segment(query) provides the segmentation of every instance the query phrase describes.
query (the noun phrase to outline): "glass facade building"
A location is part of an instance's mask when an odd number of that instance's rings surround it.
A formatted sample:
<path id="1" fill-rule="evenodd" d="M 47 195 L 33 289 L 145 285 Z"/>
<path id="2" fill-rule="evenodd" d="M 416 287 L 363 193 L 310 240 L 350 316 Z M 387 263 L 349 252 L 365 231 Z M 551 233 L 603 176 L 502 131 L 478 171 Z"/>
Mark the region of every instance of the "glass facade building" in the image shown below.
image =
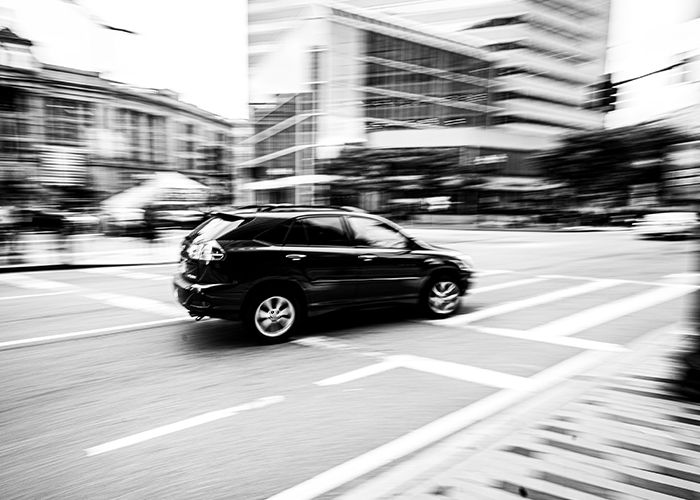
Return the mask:
<path id="1" fill-rule="evenodd" d="M 378 149 L 457 148 L 464 171 L 475 170 L 485 158 L 499 158 L 493 169 L 501 175 L 532 175 L 526 160 L 531 153 L 553 146 L 564 132 L 603 127 L 603 114 L 582 108 L 588 86 L 600 78 L 604 66 L 609 0 L 593 0 L 584 5 L 572 0 L 505 0 L 497 2 L 440 0 L 350 0 L 343 2 L 284 0 L 249 0 L 249 67 L 252 111 L 255 132 L 249 140 L 252 155 L 244 166 L 251 180 L 288 182 L 287 177 L 316 173 L 324 162 L 335 157 L 348 145 Z M 272 199 L 300 203 L 313 199 L 314 187 L 302 186 L 272 195 L 274 183 L 267 182 L 261 190 L 251 189 L 249 201 L 265 202 Z"/>

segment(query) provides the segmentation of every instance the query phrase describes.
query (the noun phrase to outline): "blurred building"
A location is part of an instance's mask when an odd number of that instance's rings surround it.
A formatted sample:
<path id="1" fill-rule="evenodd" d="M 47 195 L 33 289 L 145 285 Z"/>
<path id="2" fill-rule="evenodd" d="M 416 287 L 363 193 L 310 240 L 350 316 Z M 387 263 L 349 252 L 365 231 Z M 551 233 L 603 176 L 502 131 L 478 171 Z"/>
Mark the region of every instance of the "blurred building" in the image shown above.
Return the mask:
<path id="1" fill-rule="evenodd" d="M 119 191 L 131 186 L 156 171 L 177 171 L 201 182 L 222 193 L 232 194 L 234 133 L 237 124 L 179 100 L 172 91 L 137 88 L 102 78 L 98 73 L 42 64 L 32 56 L 32 42 L 5 28 L 0 31 L 0 178 L 4 181 L 28 181 L 50 187 L 82 187 L 104 193 Z"/>
<path id="2" fill-rule="evenodd" d="M 253 180 L 313 174 L 323 161 L 338 154 L 344 146 L 361 145 L 372 148 L 461 148 L 460 160 L 465 170 L 488 165 L 492 176 L 506 178 L 534 175 L 526 160 L 531 153 L 555 145 L 559 135 L 570 131 L 602 128 L 603 114 L 583 108 L 589 86 L 601 78 L 604 68 L 609 0 L 580 3 L 572 0 L 525 1 L 383 0 L 317 1 L 249 0 L 249 57 L 253 136 L 248 140 L 253 152 L 247 165 Z M 307 201 L 315 196 L 313 185 L 257 193 L 258 201 Z M 519 181 L 517 192 L 527 191 Z"/>

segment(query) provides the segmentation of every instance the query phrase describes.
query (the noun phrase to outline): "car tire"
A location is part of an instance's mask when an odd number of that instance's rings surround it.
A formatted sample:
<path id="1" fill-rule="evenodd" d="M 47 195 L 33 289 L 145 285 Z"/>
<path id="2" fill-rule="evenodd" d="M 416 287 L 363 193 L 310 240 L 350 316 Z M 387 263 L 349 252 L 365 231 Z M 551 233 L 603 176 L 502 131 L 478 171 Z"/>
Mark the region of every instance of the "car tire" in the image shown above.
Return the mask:
<path id="1" fill-rule="evenodd" d="M 454 314 L 459 310 L 461 302 L 461 295 L 459 285 L 456 279 L 449 275 L 442 274 L 431 278 L 425 288 L 421 298 L 421 305 L 425 314 L 429 317 L 438 319 L 448 317 Z"/>
<path id="2" fill-rule="evenodd" d="M 247 331 L 262 343 L 271 344 L 285 342 L 298 330 L 303 319 L 304 313 L 300 302 L 294 293 L 289 290 L 283 290 L 268 288 L 254 294 L 245 309 L 243 321 Z"/>

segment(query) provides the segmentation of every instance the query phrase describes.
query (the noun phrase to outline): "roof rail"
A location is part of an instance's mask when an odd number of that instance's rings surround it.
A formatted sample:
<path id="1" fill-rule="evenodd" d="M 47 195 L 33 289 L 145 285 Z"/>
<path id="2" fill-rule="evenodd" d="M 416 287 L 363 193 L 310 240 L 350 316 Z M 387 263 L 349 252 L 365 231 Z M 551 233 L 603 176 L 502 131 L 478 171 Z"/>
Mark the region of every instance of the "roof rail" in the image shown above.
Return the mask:
<path id="1" fill-rule="evenodd" d="M 302 211 L 319 211 L 338 210 L 352 212 L 366 212 L 358 207 L 327 205 L 299 205 L 284 203 L 272 204 L 250 205 L 239 207 L 232 209 L 236 212 L 242 211 L 251 212 L 263 212 Z"/>

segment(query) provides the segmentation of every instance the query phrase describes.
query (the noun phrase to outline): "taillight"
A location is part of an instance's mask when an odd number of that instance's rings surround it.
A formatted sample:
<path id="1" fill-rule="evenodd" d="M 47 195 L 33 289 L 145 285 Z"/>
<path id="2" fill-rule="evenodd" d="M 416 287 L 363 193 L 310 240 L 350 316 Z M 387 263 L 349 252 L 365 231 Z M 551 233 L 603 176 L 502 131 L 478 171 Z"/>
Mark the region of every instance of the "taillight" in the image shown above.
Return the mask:
<path id="1" fill-rule="evenodd" d="M 207 263 L 214 261 L 219 261 L 224 259 L 225 253 L 222 247 L 217 242 L 212 240 L 213 241 L 208 241 L 191 244 L 187 250 L 187 254 L 190 259 L 203 261 Z"/>

